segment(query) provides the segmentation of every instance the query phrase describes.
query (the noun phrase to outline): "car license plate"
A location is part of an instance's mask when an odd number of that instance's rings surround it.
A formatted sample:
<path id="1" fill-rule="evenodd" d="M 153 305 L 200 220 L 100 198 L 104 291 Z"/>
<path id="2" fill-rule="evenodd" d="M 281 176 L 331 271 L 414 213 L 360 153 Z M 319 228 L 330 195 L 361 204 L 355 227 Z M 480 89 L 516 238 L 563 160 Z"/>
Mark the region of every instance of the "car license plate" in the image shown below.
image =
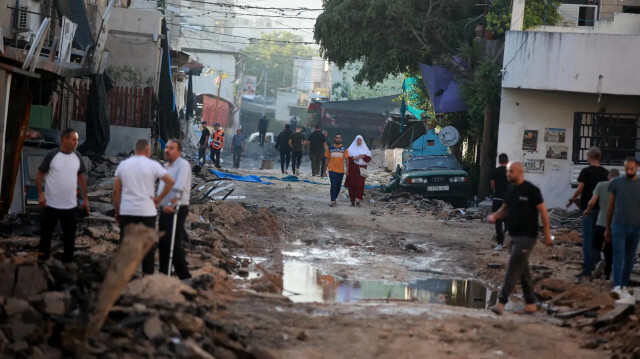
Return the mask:
<path id="1" fill-rule="evenodd" d="M 449 186 L 448 185 L 446 186 L 427 186 L 427 191 L 447 191 L 449 190 Z"/>

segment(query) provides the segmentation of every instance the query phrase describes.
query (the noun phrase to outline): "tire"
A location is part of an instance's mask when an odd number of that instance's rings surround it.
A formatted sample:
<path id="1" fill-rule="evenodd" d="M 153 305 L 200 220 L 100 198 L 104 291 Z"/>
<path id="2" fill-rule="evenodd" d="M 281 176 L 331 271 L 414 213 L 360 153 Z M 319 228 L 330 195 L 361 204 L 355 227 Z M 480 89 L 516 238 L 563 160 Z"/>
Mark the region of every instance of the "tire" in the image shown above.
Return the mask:
<path id="1" fill-rule="evenodd" d="M 457 198 L 451 200 L 451 204 L 456 208 L 461 208 L 465 209 L 468 208 L 468 199 L 466 198 Z"/>

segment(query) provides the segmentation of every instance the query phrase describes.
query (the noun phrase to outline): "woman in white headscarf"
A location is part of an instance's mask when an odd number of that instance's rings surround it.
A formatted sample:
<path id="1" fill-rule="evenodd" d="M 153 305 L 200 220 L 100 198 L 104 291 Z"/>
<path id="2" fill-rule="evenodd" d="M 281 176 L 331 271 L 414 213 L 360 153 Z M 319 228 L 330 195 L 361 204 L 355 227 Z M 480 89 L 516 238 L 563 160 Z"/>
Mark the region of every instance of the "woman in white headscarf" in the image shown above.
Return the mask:
<path id="1" fill-rule="evenodd" d="M 371 153 L 366 144 L 362 136 L 358 135 L 348 149 L 349 160 L 348 161 L 348 174 L 344 184 L 348 189 L 352 207 L 353 206 L 360 206 L 362 201 L 365 187 L 365 182 L 366 178 L 361 175 L 361 168 L 366 170 L 368 164 L 371 160 Z"/>

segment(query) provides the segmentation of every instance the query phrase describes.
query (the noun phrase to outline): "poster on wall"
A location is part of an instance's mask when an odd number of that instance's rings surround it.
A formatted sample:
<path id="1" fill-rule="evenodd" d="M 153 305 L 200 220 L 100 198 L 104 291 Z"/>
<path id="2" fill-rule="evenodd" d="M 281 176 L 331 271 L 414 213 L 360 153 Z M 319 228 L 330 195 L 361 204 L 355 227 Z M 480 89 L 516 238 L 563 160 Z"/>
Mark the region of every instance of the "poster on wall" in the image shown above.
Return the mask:
<path id="1" fill-rule="evenodd" d="M 528 151 L 537 151 L 538 130 L 524 130 L 522 149 Z"/>
<path id="2" fill-rule="evenodd" d="M 545 132 L 544 139 L 545 142 L 553 142 L 564 143 L 565 141 L 566 133 L 566 129 L 554 128 L 545 128 Z"/>
<path id="3" fill-rule="evenodd" d="M 244 79 L 242 89 L 242 94 L 245 95 L 255 95 L 256 85 L 257 81 L 257 77 L 255 76 L 244 76 Z"/>
<path id="4" fill-rule="evenodd" d="M 523 164 L 525 172 L 532 173 L 544 173 L 544 162 L 546 162 L 542 159 L 524 159 Z"/>
<path id="5" fill-rule="evenodd" d="M 550 145 L 547 147 L 546 158 L 549 159 L 559 159 L 566 160 L 568 157 L 568 148 L 567 146 L 559 145 Z"/>

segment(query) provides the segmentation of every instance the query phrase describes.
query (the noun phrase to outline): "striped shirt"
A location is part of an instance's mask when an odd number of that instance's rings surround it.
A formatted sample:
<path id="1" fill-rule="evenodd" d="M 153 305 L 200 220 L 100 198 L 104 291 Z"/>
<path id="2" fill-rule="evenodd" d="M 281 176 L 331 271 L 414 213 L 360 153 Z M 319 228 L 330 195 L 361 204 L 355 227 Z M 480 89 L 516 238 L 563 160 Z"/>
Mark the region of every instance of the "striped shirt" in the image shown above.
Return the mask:
<path id="1" fill-rule="evenodd" d="M 349 158 L 348 151 L 345 146 L 341 145 L 338 147 L 334 146 L 329 146 L 327 151 L 325 151 L 325 155 L 328 159 L 328 171 L 333 172 L 340 173 L 344 173 L 344 160 Z"/>

